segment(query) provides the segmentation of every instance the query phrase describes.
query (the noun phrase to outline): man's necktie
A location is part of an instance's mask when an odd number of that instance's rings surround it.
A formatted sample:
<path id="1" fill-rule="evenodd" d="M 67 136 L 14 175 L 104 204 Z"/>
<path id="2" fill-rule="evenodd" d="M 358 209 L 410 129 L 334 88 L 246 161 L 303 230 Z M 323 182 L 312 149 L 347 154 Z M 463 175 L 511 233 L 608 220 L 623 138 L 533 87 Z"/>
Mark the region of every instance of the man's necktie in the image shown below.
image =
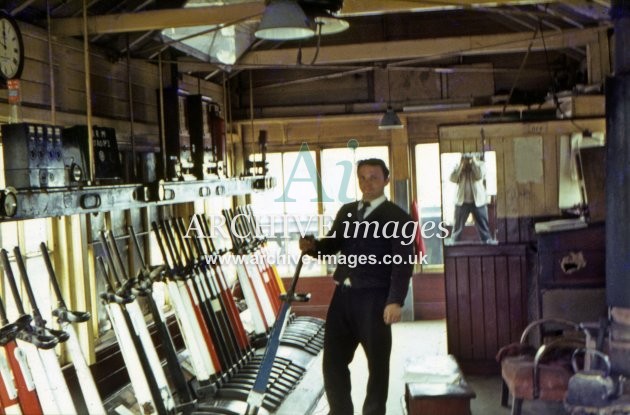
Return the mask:
<path id="1" fill-rule="evenodd" d="M 365 212 L 370 205 L 370 202 L 366 202 L 363 202 L 362 208 L 358 209 L 357 216 L 358 220 L 361 221 L 364 219 Z"/>

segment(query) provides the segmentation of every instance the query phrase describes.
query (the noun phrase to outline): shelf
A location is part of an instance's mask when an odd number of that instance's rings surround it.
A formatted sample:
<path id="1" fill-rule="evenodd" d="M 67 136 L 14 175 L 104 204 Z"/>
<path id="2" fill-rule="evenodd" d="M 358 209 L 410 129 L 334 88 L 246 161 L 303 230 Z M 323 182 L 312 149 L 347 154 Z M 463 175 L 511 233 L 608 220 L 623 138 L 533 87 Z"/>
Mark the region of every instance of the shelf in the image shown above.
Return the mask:
<path id="1" fill-rule="evenodd" d="M 216 196 L 233 196 L 268 190 L 275 186 L 275 178 L 266 176 L 246 176 L 236 178 L 167 182 L 162 181 L 150 184 L 129 184 L 89 186 L 66 188 L 32 189 L 22 189 L 15 192 L 17 207 L 13 216 L 0 216 L 0 221 L 8 221 L 61 216 L 145 207 L 151 205 L 156 206 L 191 202 L 201 198 Z M 5 207 L 3 214 L 7 211 Z"/>

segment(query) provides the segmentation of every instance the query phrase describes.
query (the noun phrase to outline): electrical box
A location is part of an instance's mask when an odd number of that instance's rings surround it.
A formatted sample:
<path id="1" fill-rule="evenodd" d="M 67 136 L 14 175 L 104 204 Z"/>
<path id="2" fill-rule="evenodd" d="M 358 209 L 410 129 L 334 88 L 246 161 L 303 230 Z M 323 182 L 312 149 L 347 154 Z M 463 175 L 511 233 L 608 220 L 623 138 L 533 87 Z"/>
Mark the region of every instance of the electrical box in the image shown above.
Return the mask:
<path id="1" fill-rule="evenodd" d="M 27 123 L 19 123 L 2 125 L 2 135 L 5 178 L 6 185 L 19 189 L 64 187 L 66 183 L 66 174 L 62 154 L 61 128 L 57 126 Z"/>
<path id="2" fill-rule="evenodd" d="M 210 98 L 200 95 L 191 95 L 187 97 L 188 115 L 188 129 L 190 136 L 192 155 L 194 165 L 193 170 L 193 174 L 199 179 L 206 179 L 219 176 L 219 172 L 217 168 L 214 140 L 211 132 L 210 115 L 212 106 L 215 105 Z"/>
<path id="3" fill-rule="evenodd" d="M 123 171 L 114 128 L 95 126 L 92 127 L 93 134 L 92 138 L 93 142 L 94 164 L 94 181 L 98 184 L 121 183 Z M 67 149 L 67 161 L 74 160 L 88 160 L 88 127 L 85 125 L 77 125 L 63 130 L 63 137 L 64 145 Z M 89 163 L 84 162 L 83 165 L 86 179 L 89 174 Z"/>
<path id="4" fill-rule="evenodd" d="M 164 118 L 163 123 L 164 127 L 166 158 L 166 168 L 167 180 L 185 180 L 196 179 L 193 173 L 193 166 L 194 168 L 192 149 L 188 127 L 188 118 L 187 93 L 179 89 L 170 87 L 163 89 L 163 110 Z"/>

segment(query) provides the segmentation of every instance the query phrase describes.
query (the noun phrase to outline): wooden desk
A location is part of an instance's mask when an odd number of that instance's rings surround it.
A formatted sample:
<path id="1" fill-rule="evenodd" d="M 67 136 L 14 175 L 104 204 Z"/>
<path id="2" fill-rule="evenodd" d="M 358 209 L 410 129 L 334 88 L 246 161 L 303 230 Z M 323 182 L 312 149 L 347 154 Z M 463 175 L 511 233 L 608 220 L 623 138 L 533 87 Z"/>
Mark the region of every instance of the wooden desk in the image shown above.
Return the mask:
<path id="1" fill-rule="evenodd" d="M 459 384 L 433 384 L 411 383 L 406 383 L 406 398 L 408 415 L 470 415 L 470 399 L 474 398 L 477 396 L 463 379 Z"/>
<path id="2" fill-rule="evenodd" d="M 408 415 L 470 415 L 470 399 L 475 398 L 476 394 L 464 380 L 462 372 L 453 356 L 435 356 L 433 359 L 429 358 L 424 366 L 427 373 L 421 373 L 409 374 L 410 378 L 405 387 L 405 398 Z"/>

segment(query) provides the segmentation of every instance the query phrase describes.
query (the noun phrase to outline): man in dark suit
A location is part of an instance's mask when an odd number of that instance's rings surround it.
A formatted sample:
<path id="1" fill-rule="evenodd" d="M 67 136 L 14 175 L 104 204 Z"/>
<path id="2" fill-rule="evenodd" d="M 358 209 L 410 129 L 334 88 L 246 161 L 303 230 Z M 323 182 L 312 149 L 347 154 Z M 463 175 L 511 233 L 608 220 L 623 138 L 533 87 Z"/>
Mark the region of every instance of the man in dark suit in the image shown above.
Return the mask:
<path id="1" fill-rule="evenodd" d="M 401 320 L 401 310 L 407 291 L 413 267 L 413 238 L 405 238 L 402 231 L 404 224 L 413 225 L 411 217 L 396 205 L 385 198 L 384 189 L 389 182 L 389 170 L 381 159 L 359 160 L 357 171 L 359 186 L 363 196 L 361 201 L 349 203 L 341 207 L 327 236 L 319 240 L 309 237 L 300 239 L 300 249 L 313 257 L 341 253 L 333 277 L 337 286 L 330 304 L 326 321 L 323 363 L 324 384 L 331 415 L 348 415 L 353 413 L 349 365 L 359 344 L 363 347 L 367 358 L 369 373 L 366 398 L 363 407 L 363 415 L 385 415 L 389 378 L 389 365 L 392 342 L 391 325 Z"/>

